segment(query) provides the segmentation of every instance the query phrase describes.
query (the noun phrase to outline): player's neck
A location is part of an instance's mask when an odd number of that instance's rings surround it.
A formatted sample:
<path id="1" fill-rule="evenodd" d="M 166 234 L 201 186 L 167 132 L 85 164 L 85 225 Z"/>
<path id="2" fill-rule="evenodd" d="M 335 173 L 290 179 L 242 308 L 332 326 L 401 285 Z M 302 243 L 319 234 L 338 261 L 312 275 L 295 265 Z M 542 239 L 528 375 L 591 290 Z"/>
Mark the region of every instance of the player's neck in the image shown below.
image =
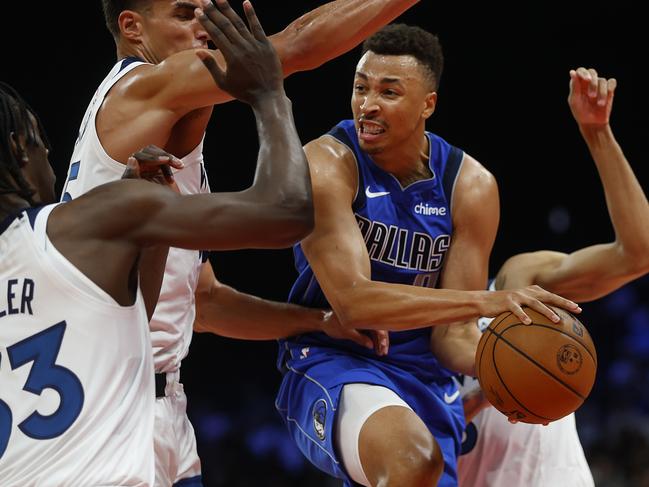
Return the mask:
<path id="1" fill-rule="evenodd" d="M 134 57 L 153 64 L 157 64 L 159 62 L 147 54 L 146 50 L 139 46 L 119 44 L 117 47 L 117 59 L 120 60 L 131 57 Z"/>
<path id="2" fill-rule="evenodd" d="M 405 187 L 419 180 L 429 179 L 432 175 L 429 165 L 429 141 L 427 136 L 424 134 L 418 134 L 416 139 L 411 142 L 407 141 L 392 149 L 387 149 L 381 152 L 372 155 L 374 162 L 383 169 L 397 178 L 402 186 Z"/>

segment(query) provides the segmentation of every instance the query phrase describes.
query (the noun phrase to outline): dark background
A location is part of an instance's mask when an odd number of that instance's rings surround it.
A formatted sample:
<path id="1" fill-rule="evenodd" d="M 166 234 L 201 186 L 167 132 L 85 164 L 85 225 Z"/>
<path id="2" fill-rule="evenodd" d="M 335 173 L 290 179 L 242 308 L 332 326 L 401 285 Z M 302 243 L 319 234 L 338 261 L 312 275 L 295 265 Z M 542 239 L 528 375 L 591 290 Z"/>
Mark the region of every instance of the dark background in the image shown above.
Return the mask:
<path id="1" fill-rule="evenodd" d="M 613 128 L 645 191 L 649 190 L 649 170 L 642 144 L 647 136 L 647 98 L 644 74 L 647 44 L 640 28 L 640 13 L 633 3 L 534 3 L 527 7 L 438 3 L 424 0 L 399 19 L 439 34 L 446 56 L 437 110 L 427 126 L 483 163 L 498 178 L 502 207 L 501 226 L 490 264 L 493 274 L 507 257 L 519 252 L 542 249 L 566 251 L 614 239 L 598 177 L 567 106 L 568 70 L 579 66 L 594 67 L 605 77 L 616 77 L 619 83 L 612 116 Z M 280 377 L 274 366 L 276 343 L 243 342 L 205 335 L 196 335 L 188 358 L 183 362 L 183 377 L 190 403 L 190 415 L 197 430 L 206 486 L 314 486 L 337 485 L 305 464 L 288 440 L 272 402 Z M 53 146 L 51 158 L 62 186 L 79 123 L 93 92 L 115 61 L 114 43 L 104 25 L 98 0 L 71 2 L 42 2 L 6 4 L 0 22 L 2 65 L 0 79 L 14 85 L 41 116 Z M 649 394 L 643 389 L 649 378 L 649 280 L 645 278 L 598 302 L 586 305 L 583 317 L 595 340 L 600 360 L 596 388 L 578 415 L 580 433 L 599 486 L 649 485 L 646 471 Z M 350 115 L 349 101 L 353 71 L 360 52 L 356 50 L 312 72 L 296 74 L 286 81 L 286 90 L 293 103 L 298 132 L 305 143 Z M 251 110 L 237 101 L 217 107 L 206 138 L 205 153 L 212 191 L 239 190 L 250 184 L 256 160 L 256 134 Z M 223 252 L 211 256 L 218 278 L 238 289 L 274 300 L 284 300 L 294 277 L 290 250 Z M 256 10 L 268 33 L 279 31 L 294 18 L 324 2 L 256 0 Z"/>

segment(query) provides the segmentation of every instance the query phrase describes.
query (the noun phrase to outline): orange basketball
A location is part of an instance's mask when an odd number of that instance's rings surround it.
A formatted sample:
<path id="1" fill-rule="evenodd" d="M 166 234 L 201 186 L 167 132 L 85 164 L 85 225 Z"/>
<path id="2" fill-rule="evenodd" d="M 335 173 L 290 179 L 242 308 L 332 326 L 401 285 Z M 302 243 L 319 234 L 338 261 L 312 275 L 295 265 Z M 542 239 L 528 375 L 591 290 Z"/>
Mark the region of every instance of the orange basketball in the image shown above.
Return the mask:
<path id="1" fill-rule="evenodd" d="M 579 408 L 591 391 L 595 379 L 597 363 L 596 351 L 590 335 L 583 324 L 574 316 L 565 310 L 553 308 L 561 319 L 557 324 L 530 308 L 524 310 L 532 320 L 531 324 L 525 325 L 511 312 L 504 313 L 495 318 L 482 335 L 476 353 L 476 369 L 481 388 L 491 404 L 511 419 L 522 422 L 546 424 L 564 417 Z"/>

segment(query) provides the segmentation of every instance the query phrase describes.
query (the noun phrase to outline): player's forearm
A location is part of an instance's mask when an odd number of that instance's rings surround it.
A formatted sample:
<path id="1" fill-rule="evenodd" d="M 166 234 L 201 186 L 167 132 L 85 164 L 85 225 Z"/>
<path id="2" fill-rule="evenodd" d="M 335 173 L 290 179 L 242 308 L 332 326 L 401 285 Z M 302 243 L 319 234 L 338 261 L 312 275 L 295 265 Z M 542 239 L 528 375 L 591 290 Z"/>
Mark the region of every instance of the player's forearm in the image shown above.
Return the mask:
<path id="1" fill-rule="evenodd" d="M 418 0 L 337 0 L 328 3 L 302 16 L 291 23 L 281 32 L 270 38 L 275 46 L 283 64 L 285 74 L 313 69 L 355 47 L 366 38 L 393 20 L 409 8 L 418 2 Z"/>
<path id="2" fill-rule="evenodd" d="M 465 422 L 468 423 L 473 420 L 478 413 L 490 406 L 490 405 L 481 389 L 476 389 L 463 398 L 463 406 L 465 418 Z"/>
<path id="3" fill-rule="evenodd" d="M 196 307 L 197 313 L 194 329 L 199 332 L 209 332 L 232 338 L 252 340 L 270 340 L 323 330 L 325 314 L 323 310 L 305 308 L 290 304 L 270 301 L 237 291 L 231 287 L 220 284 L 209 291 L 196 294 Z"/>
<path id="4" fill-rule="evenodd" d="M 441 364 L 448 369 L 461 373 L 468 376 L 475 376 L 475 355 L 481 334 L 474 319 L 467 322 L 450 325 L 443 327 L 437 327 L 432 331 L 431 338 L 431 350 Z"/>
<path id="5" fill-rule="evenodd" d="M 580 129 L 595 162 L 604 188 L 608 210 L 615 230 L 617 242 L 621 247 L 628 264 L 637 265 L 646 265 L 649 258 L 649 203 L 634 173 L 615 138 L 609 125 L 592 127 L 582 126 Z"/>
<path id="6" fill-rule="evenodd" d="M 350 289 L 342 289 L 329 299 L 339 318 L 345 327 L 359 329 L 374 329 L 394 331 L 406 330 L 465 321 L 481 316 L 481 303 L 487 293 L 483 291 L 460 291 L 444 289 L 432 289 L 413 286 L 373 281 L 368 281 L 364 284 L 357 283 Z"/>
<path id="7" fill-rule="evenodd" d="M 254 108 L 260 145 L 255 180 L 251 190 L 255 199 L 266 204 L 260 206 L 260 210 L 272 212 L 274 239 L 284 238 L 288 246 L 306 236 L 313 229 L 313 206 L 311 182 L 307 160 L 294 124 L 290 100 L 282 93 L 263 98 Z"/>

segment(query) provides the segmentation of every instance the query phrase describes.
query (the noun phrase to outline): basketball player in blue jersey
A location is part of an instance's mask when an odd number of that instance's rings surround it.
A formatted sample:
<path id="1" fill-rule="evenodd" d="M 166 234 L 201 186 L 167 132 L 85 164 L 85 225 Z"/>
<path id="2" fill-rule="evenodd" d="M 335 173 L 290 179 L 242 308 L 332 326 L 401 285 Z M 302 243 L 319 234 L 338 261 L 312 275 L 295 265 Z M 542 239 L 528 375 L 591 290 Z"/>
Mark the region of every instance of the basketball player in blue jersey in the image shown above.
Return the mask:
<path id="1" fill-rule="evenodd" d="M 175 173 L 175 180 L 183 194 L 210 193 L 202 151 L 206 128 L 214 105 L 229 101 L 232 96 L 216 86 L 193 52 L 197 49 L 205 49 L 209 40 L 207 30 L 195 18 L 194 9 L 203 5 L 200 0 L 102 0 L 106 23 L 116 42 L 117 60 L 99 86 L 82 120 L 69 168 L 63 200 L 75 199 L 98 185 L 120 178 L 129 155 L 140 147 L 154 144 L 181 158 L 185 168 Z M 180 379 L 181 362 L 188 352 L 193 329 L 239 338 L 268 339 L 284 336 L 295 326 L 328 326 L 332 315 L 318 310 L 300 310 L 282 303 L 273 303 L 239 292 L 217 281 L 206 253 L 171 248 L 156 311 L 150 324 L 158 386 L 156 406 L 156 452 L 159 485 L 167 486 L 181 480 L 200 479 L 200 466 L 193 429 L 185 413 L 186 399 Z M 314 68 L 355 46 L 371 33 L 395 18 L 419 0 L 335 0 L 303 15 L 270 39 L 281 60 L 283 75 Z M 241 21 L 225 0 L 218 0 L 215 6 L 208 2 L 205 8 L 228 37 L 243 29 Z M 211 51 L 219 64 L 223 65 L 221 53 Z M 272 219 L 273 209 L 257 212 Z"/>
<path id="2" fill-rule="evenodd" d="M 249 5 L 246 10 L 251 32 L 229 31 L 231 25 L 226 19 L 213 34 L 227 61 L 227 71 L 223 73 L 208 52 L 193 54 L 201 57 L 222 89 L 252 106 L 260 135 L 258 177 L 251 187 L 242 192 L 182 196 L 158 185 L 139 180 L 121 180 L 103 185 L 65 204 L 47 204 L 54 199 L 54 178 L 41 125 L 33 113 L 13 90 L 0 84 L 0 271 L 0 483 L 3 487 L 152 486 L 154 481 L 154 372 L 147 315 L 140 290 L 138 264 L 144 248 L 155 244 L 193 249 L 210 248 L 280 247 L 293 244 L 312 230 L 313 216 L 310 180 L 306 158 L 293 122 L 290 102 L 284 93 L 279 60 Z M 129 166 L 138 172 L 134 158 L 129 158 Z"/>
<path id="3" fill-rule="evenodd" d="M 574 118 L 595 162 L 603 186 L 611 222 L 615 233 L 615 242 L 590 246 L 568 254 L 546 250 L 516 255 L 507 260 L 497 274 L 493 284 L 493 289 L 505 289 L 536 284 L 575 300 L 590 301 L 605 296 L 631 281 L 649 272 L 649 202 L 614 136 L 609 123 L 616 81 L 600 77 L 594 69 L 579 68 L 570 72 L 570 92 L 568 100 Z M 519 423 L 512 426 L 503 414 L 491 407 L 479 412 L 487 403 L 477 389 L 467 392 L 465 405 L 468 423 L 463 451 L 467 452 L 459 457 L 458 472 L 461 487 L 529 486 L 534 487 L 592 487 L 594 483 L 578 437 L 574 414 L 544 426 Z"/>
<path id="4" fill-rule="evenodd" d="M 529 321 L 521 306 L 530 306 L 556 321 L 556 316 L 543 302 L 578 311 L 578 305 L 536 287 L 494 293 L 486 292 L 487 264 L 499 217 L 497 188 L 494 179 L 476 160 L 425 129 L 425 121 L 434 113 L 443 57 L 437 38 L 417 27 L 390 25 L 368 39 L 356 71 L 351 102 L 354 119 L 343 121 L 324 136 L 306 144 L 314 192 L 315 230 L 294 249 L 299 275 L 289 297 L 293 303 L 315 307 L 331 306 L 343 324 L 352 328 L 391 329 L 389 354 L 380 357 L 357 346 L 318 334 L 306 334 L 281 341 L 278 365 L 284 376 L 275 404 L 298 447 L 315 466 L 351 485 L 384 486 L 456 485 L 455 465 L 464 423 L 460 394 L 452 379 L 455 355 L 436 356 L 436 343 L 454 338 L 453 324 L 509 310 Z"/>

